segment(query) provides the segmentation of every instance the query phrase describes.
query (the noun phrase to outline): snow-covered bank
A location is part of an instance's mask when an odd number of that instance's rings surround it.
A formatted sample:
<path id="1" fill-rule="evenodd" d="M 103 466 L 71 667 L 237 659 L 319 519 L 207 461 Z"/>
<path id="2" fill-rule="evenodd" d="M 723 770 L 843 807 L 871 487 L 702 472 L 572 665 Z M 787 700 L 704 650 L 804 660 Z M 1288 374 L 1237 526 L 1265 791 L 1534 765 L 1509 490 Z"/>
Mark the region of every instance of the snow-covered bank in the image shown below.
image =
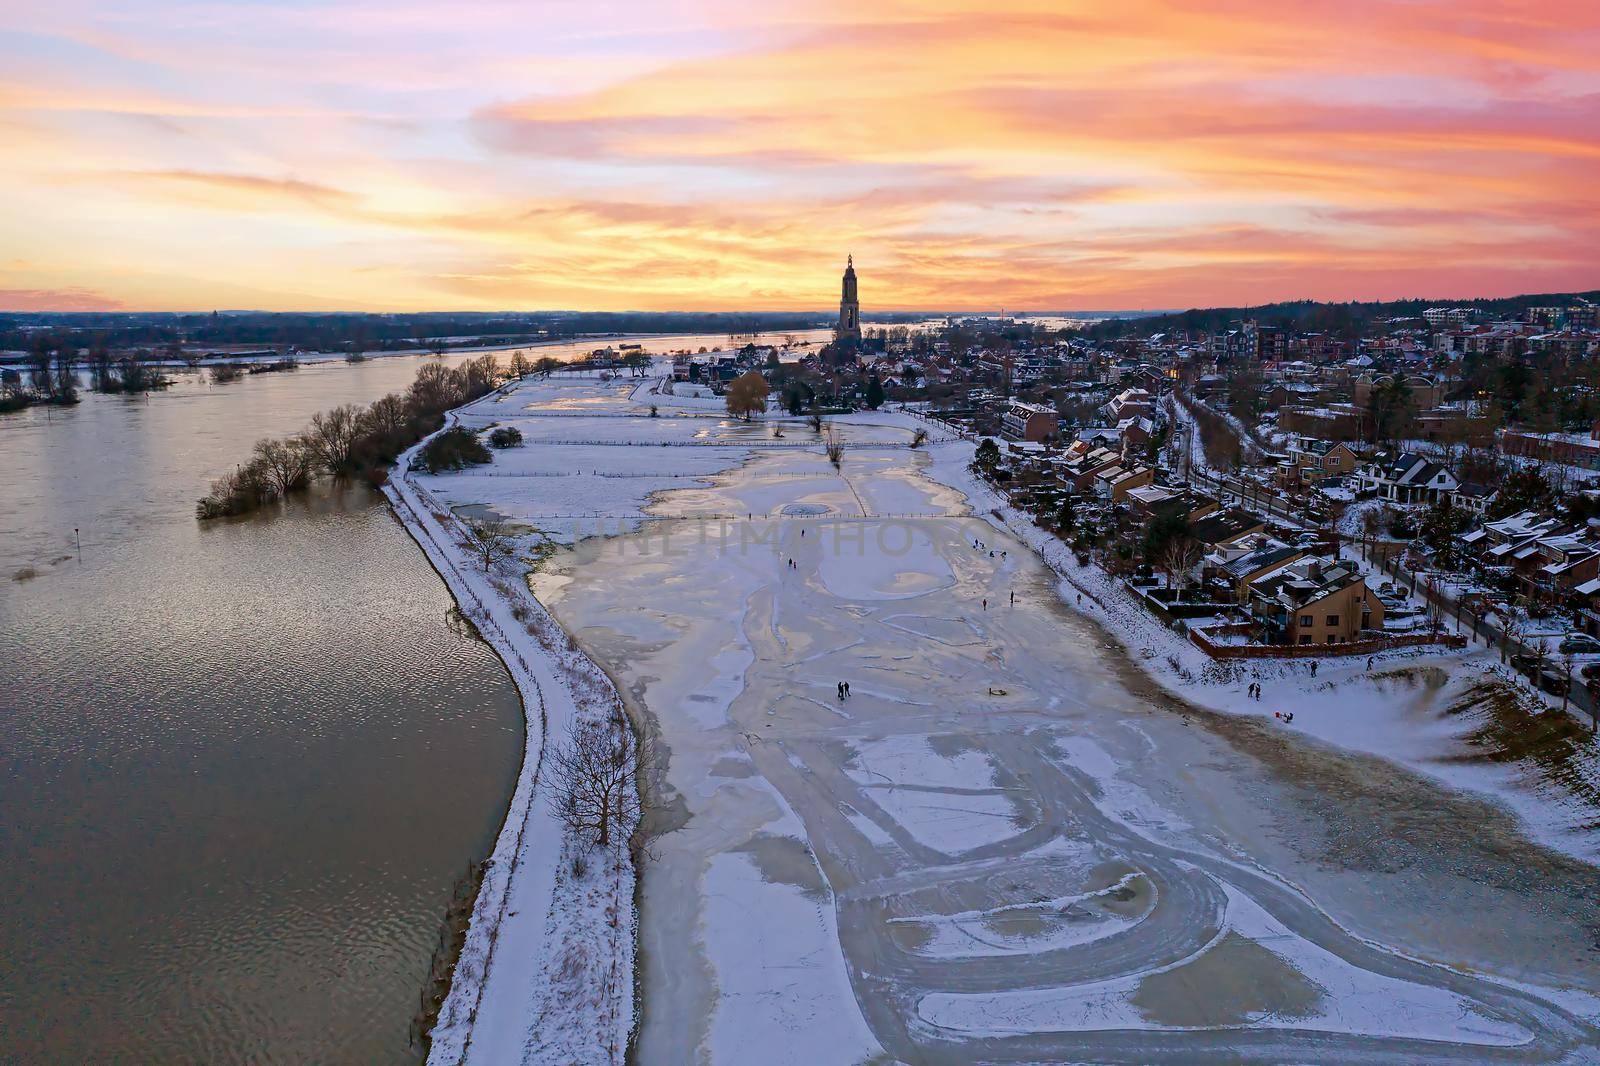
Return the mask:
<path id="1" fill-rule="evenodd" d="M 505 662 L 523 696 L 529 725 L 521 774 L 478 897 L 450 991 L 435 1028 L 430 1063 L 573 1062 L 620 1061 L 633 1022 L 634 870 L 627 857 L 590 855 L 587 871 L 575 873 L 573 846 L 541 785 L 547 747 L 560 744 L 580 718 L 608 716 L 620 704 L 610 680 L 579 649 L 526 586 L 527 555 L 629 532 L 646 523 L 651 500 L 664 489 L 700 489 L 765 449 L 821 462 L 820 445 L 795 419 L 745 423 L 726 417 L 722 400 L 657 393 L 659 380 L 558 377 L 524 380 L 450 412 L 448 423 L 479 430 L 493 424 L 513 426 L 524 436 L 522 446 L 496 451 L 489 466 L 438 475 L 409 470 L 420 444 L 402 457 L 386 490 L 398 514 L 446 581 L 461 608 Z M 519 530 L 514 557 L 485 570 L 472 545 L 471 518 L 505 517 Z M 916 426 L 905 416 L 882 414 L 848 419 L 861 445 L 908 443 Z M 800 486 L 786 479 L 772 497 L 775 508 Z M 796 437 L 788 441 L 771 435 L 779 423 Z"/>
<path id="2" fill-rule="evenodd" d="M 1057 575 L 1062 602 L 1099 623 L 1150 679 L 1172 695 L 1208 710 L 1274 720 L 1274 712 L 1293 711 L 1294 722 L 1283 727 L 1331 745 L 1388 759 L 1449 786 L 1490 799 L 1513 812 L 1539 843 L 1592 863 L 1600 858 L 1600 842 L 1593 833 L 1594 812 L 1546 776 L 1533 760 L 1496 761 L 1479 757 L 1471 736 L 1487 724 L 1483 715 L 1453 712 L 1455 704 L 1471 701 L 1470 689 L 1501 676 L 1498 657 L 1488 648 L 1455 653 L 1427 647 L 1386 652 L 1371 658 L 1331 656 L 1320 661 L 1315 678 L 1306 659 L 1217 661 L 1150 614 L 1121 583 L 1093 564 L 1081 567 L 1066 544 L 1036 524 L 969 469 L 973 446 L 962 441 L 931 447 L 927 475 L 966 494 L 975 513 L 1032 547 Z M 1263 685 L 1260 699 L 1251 699 L 1247 689 L 1253 681 Z"/>
<path id="3" fill-rule="evenodd" d="M 621 1061 L 632 1020 L 633 866 L 626 855 L 595 855 L 581 874 L 572 864 L 573 846 L 548 795 L 540 789 L 547 747 L 560 741 L 584 717 L 606 718 L 619 702 L 606 674 L 581 653 L 527 589 L 514 566 L 483 569 L 471 558 L 469 534 L 460 521 L 406 471 L 415 449 L 403 456 L 386 491 L 397 514 L 443 578 L 461 609 L 505 664 L 523 698 L 527 726 L 523 764 L 474 907 L 467 936 L 431 1038 L 430 1063 L 553 1061 Z"/>

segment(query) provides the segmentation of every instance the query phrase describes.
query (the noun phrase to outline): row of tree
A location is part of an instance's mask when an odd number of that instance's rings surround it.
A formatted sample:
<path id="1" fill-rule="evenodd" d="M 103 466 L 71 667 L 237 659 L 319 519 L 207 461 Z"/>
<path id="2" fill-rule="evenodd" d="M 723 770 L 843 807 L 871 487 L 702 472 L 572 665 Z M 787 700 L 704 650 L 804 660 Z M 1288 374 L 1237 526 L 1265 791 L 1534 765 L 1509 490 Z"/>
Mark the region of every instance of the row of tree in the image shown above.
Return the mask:
<path id="1" fill-rule="evenodd" d="M 196 507 L 197 517 L 204 520 L 246 513 L 308 488 L 317 475 L 340 477 L 364 475 L 375 482 L 384 479 L 386 469 L 400 453 L 441 426 L 446 411 L 491 392 L 503 377 L 493 354 L 470 360 L 453 369 L 435 362 L 423 365 L 407 391 L 388 394 L 366 407 L 348 404 L 315 415 L 306 431 L 287 438 L 258 441 L 249 460 L 232 473 L 215 481 Z"/>

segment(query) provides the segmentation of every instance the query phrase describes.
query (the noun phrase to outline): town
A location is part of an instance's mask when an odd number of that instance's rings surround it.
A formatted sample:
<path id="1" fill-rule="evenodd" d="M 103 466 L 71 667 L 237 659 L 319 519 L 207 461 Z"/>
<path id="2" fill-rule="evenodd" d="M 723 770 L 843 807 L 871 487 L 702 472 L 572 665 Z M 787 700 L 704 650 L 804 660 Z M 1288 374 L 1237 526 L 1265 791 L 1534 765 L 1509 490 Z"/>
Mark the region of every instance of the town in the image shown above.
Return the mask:
<path id="1" fill-rule="evenodd" d="M 782 347 L 748 344 L 736 350 L 674 356 L 675 386 L 719 395 L 742 374 L 759 372 L 779 408 L 793 416 L 896 406 L 980 442 L 976 460 L 984 478 L 1038 525 L 1123 584 L 1150 613 L 1215 658 L 1363 656 L 1402 647 L 1490 645 L 1546 697 L 1594 713 L 1600 688 L 1600 535 L 1590 523 L 1600 512 L 1600 395 L 1594 357 L 1600 350 L 1600 305 L 1576 296 L 1556 305 L 1514 301 L 1396 311 L 1378 304 L 1366 320 L 1318 330 L 1295 323 L 1329 308 L 1296 304 L 1198 328 L 1185 322 L 1204 313 L 1065 325 L 1002 317 L 958 317 L 847 333 L 796 358 Z"/>

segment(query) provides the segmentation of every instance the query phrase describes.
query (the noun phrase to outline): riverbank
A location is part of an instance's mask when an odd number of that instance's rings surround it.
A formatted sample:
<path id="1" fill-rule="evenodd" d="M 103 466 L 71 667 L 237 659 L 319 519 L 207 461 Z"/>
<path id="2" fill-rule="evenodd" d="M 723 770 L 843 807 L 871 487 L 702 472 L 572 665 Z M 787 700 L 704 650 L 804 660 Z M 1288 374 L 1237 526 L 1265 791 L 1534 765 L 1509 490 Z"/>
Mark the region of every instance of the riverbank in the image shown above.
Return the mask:
<path id="1" fill-rule="evenodd" d="M 366 402 L 412 380 L 414 359 L 327 367 L 212 391 L 190 379 L 145 401 L 89 393 L 72 409 L 33 410 L 0 419 L 0 635 L 7 693 L 0 701 L 0 749 L 5 755 L 0 866 L 10 891 L 0 919 L 0 1022 L 6 1058 L 26 1062 L 206 1062 L 229 1056 L 276 1062 L 420 1062 L 406 1038 L 455 881 L 492 847 L 520 761 L 521 704 L 499 660 L 453 621 L 453 600 L 376 490 L 330 483 L 257 516 L 201 525 L 191 515 L 195 489 L 242 459 L 256 438 L 290 433 L 327 405 Z"/>
<path id="2" fill-rule="evenodd" d="M 570 1055 L 589 1061 L 621 1061 L 632 1019 L 633 866 L 627 852 L 596 853 L 582 869 L 573 860 L 577 853 L 546 790 L 541 791 L 547 752 L 584 719 L 602 720 L 620 702 L 604 673 L 582 654 L 526 588 L 515 564 L 479 568 L 473 557 L 472 532 L 409 473 L 409 464 L 426 440 L 403 454 L 385 490 L 396 513 L 450 589 L 460 607 L 505 664 L 523 698 L 526 726 L 522 765 L 500 834 L 489 858 L 451 985 L 431 1035 L 430 1064 L 514 1062 L 534 1047 L 558 1058 Z M 449 426 L 473 410 L 470 403 L 449 415 Z"/>

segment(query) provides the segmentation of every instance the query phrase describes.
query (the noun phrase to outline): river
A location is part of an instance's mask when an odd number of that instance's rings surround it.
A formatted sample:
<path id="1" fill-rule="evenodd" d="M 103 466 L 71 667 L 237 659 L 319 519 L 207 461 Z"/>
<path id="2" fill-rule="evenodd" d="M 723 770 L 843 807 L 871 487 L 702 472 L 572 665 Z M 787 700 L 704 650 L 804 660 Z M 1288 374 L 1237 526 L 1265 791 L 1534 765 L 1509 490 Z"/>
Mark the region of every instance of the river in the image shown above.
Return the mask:
<path id="1" fill-rule="evenodd" d="M 426 356 L 315 364 L 214 386 L 204 373 L 180 372 L 171 390 L 135 399 L 86 393 L 81 405 L 0 415 L 0 880 L 6 905 L 0 911 L 0 1058 L 19 1061 L 396 1062 L 419 1057 L 407 1038 L 452 886 L 497 832 L 522 753 L 522 709 L 498 659 L 453 621 L 449 594 L 378 494 L 362 488 L 327 489 L 248 519 L 200 525 L 192 508 L 209 481 L 244 459 L 255 439 L 298 431 L 315 411 L 404 388 Z M 626 339 L 529 348 L 564 358 Z M 646 342 L 661 349 L 724 343 L 709 335 Z"/>

